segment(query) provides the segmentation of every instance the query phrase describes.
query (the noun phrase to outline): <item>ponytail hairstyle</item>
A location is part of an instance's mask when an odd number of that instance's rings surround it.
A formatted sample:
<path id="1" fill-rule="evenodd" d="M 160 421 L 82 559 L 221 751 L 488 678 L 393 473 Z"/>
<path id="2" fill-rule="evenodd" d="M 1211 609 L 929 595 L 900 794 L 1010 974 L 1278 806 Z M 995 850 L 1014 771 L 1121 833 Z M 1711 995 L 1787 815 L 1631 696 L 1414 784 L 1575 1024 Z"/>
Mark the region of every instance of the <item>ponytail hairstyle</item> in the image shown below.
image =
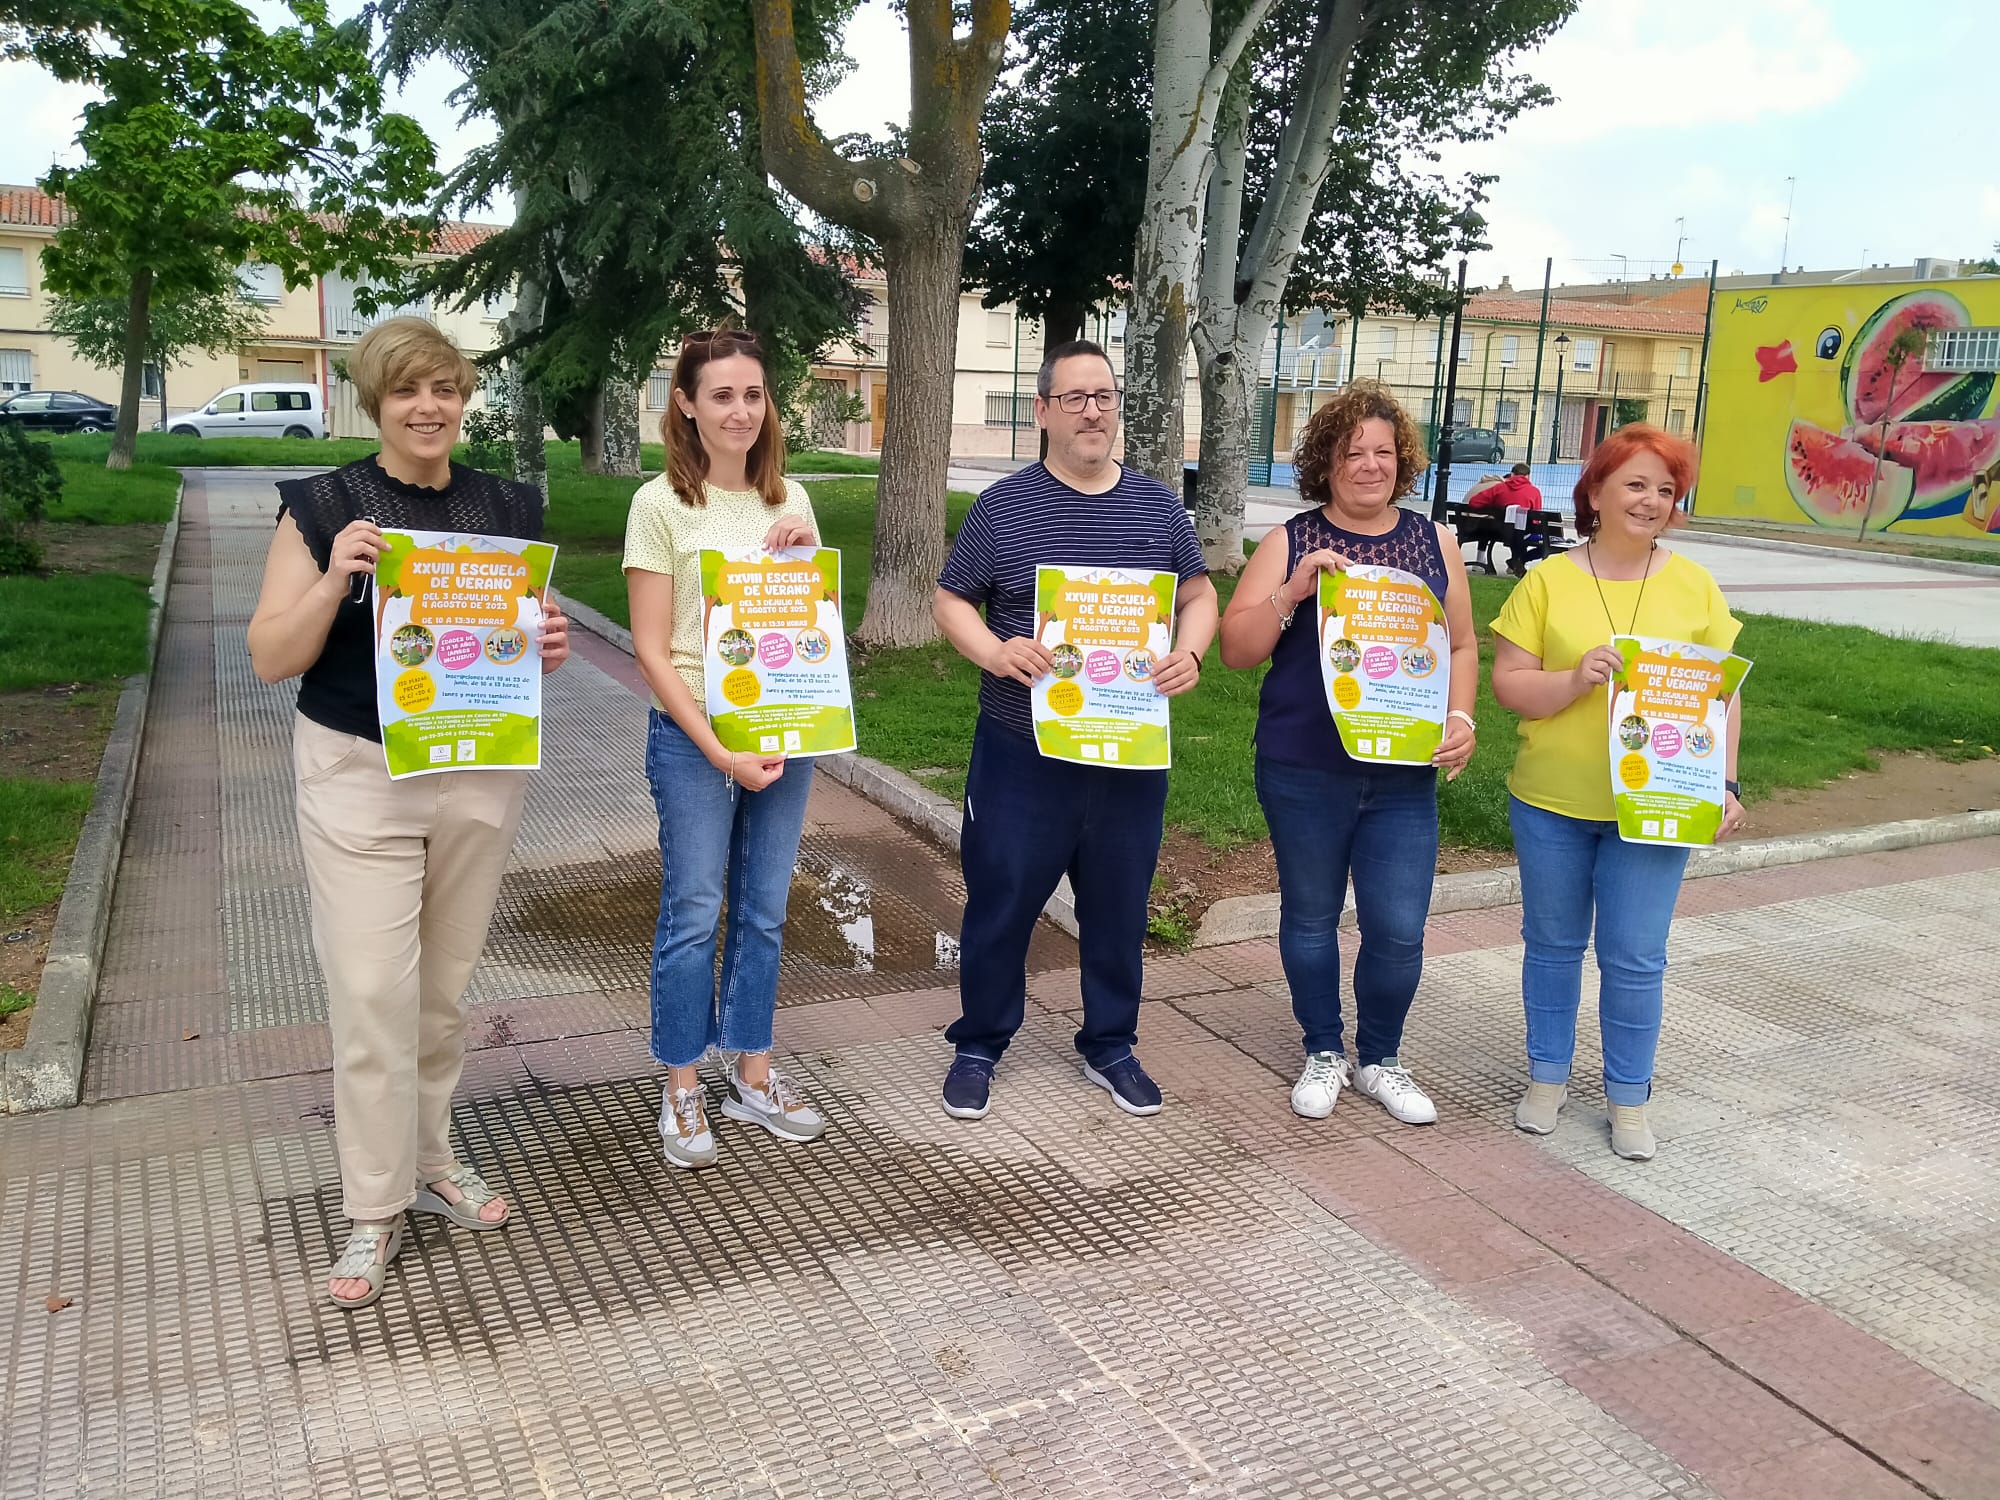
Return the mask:
<path id="1" fill-rule="evenodd" d="M 683 338 L 670 378 L 673 389 L 684 394 L 691 405 L 698 399 L 702 370 L 713 360 L 740 355 L 751 356 L 763 370 L 765 402 L 762 427 L 746 458 L 747 477 L 766 505 L 776 509 L 785 501 L 786 452 L 782 427 L 770 382 L 769 367 L 760 339 L 750 330 L 722 326 Z M 705 486 L 710 466 L 695 420 L 670 398 L 661 422 L 667 480 L 684 504 L 698 508 L 706 504 Z"/>

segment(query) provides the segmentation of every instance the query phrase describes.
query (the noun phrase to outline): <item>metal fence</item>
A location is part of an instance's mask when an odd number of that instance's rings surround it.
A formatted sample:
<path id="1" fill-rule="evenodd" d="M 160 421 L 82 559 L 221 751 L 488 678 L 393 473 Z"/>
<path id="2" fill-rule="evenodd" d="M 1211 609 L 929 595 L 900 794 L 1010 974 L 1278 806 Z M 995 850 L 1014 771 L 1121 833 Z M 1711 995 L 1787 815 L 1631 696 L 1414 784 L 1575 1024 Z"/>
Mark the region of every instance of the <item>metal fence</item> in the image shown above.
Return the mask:
<path id="1" fill-rule="evenodd" d="M 1426 448 L 1435 458 L 1444 426 L 1455 430 L 1449 488 L 1454 498 L 1486 476 L 1523 461 L 1534 466 L 1565 496 L 1590 449 L 1616 428 L 1641 420 L 1695 439 L 1702 418 L 1711 268 L 1615 257 L 1605 262 L 1546 261 L 1528 286 L 1502 285 L 1469 295 L 1456 342 L 1451 337 L 1451 312 L 1418 322 L 1402 314 L 1294 318 L 1290 331 L 1280 325 L 1264 351 L 1252 446 L 1252 483 L 1288 484 L 1290 453 L 1308 416 L 1358 375 L 1385 384 L 1422 429 Z"/>

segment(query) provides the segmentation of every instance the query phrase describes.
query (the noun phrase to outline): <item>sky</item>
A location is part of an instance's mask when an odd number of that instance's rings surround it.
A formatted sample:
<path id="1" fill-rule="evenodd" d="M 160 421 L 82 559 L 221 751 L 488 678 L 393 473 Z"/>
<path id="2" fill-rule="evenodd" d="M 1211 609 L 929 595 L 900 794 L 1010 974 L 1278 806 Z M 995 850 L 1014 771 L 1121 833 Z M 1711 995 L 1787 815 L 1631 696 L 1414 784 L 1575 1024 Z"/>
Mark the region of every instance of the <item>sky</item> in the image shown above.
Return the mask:
<path id="1" fill-rule="evenodd" d="M 1653 0 L 1582 0 L 1578 14 L 1542 48 L 1517 62 L 1558 96 L 1555 103 L 1518 121 L 1501 140 L 1452 149 L 1449 168 L 1497 174 L 1487 211 L 1492 249 L 1472 257 L 1472 282 L 1536 284 L 1551 256 L 1557 281 L 1665 274 L 1677 253 L 1692 275 L 1716 258 L 1724 274 L 1788 265 L 1827 268 L 1991 253 L 2000 236 L 2000 154 L 1985 90 L 1955 63 L 1993 53 L 1992 0 Z M 907 112 L 907 55 L 901 21 L 886 0 L 864 0 L 846 35 L 856 71 L 816 107 L 826 134 L 875 129 Z M 0 64 L 0 97 L 9 100 L 9 128 L 0 138 L 0 182 L 29 183 L 54 161 L 74 161 L 75 115 L 83 97 L 24 64 Z M 397 100 L 429 129 L 447 166 L 490 132 L 483 124 L 463 127 L 446 99 L 458 78 L 448 66 L 430 64 Z M 335 3 L 337 16 L 360 9 L 358 3 Z"/>

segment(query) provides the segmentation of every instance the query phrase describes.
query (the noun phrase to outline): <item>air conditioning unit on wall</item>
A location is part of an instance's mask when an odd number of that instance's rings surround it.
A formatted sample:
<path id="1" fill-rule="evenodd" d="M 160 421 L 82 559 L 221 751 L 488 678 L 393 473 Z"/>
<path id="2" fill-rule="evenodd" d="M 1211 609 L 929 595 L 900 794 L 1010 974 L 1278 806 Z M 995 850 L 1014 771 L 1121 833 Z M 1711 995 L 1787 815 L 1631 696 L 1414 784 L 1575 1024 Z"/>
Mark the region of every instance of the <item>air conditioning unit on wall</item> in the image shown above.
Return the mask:
<path id="1" fill-rule="evenodd" d="M 1960 276 L 1960 264 L 1959 260 L 1931 257 L 1920 257 L 1915 261 L 1914 268 L 1916 280 L 1931 280 L 1952 279 Z"/>

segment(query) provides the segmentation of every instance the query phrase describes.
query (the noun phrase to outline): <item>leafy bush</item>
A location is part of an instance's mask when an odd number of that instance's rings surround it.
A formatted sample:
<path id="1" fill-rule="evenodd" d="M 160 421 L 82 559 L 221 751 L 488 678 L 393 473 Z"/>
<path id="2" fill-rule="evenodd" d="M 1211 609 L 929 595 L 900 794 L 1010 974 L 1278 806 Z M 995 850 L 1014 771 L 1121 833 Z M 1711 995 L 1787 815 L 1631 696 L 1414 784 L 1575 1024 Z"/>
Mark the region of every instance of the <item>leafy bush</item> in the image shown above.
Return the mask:
<path id="1" fill-rule="evenodd" d="M 482 406 L 466 412 L 462 425 L 462 438 L 466 446 L 466 460 L 472 467 L 505 477 L 513 477 L 513 446 L 511 410 L 495 388 L 499 382 L 491 382 L 488 388 L 486 401 Z"/>
<path id="2" fill-rule="evenodd" d="M 48 506 L 59 501 L 64 482 L 50 444 L 31 440 L 16 424 L 0 423 L 0 574 L 38 572 L 45 556 L 36 533 Z"/>

